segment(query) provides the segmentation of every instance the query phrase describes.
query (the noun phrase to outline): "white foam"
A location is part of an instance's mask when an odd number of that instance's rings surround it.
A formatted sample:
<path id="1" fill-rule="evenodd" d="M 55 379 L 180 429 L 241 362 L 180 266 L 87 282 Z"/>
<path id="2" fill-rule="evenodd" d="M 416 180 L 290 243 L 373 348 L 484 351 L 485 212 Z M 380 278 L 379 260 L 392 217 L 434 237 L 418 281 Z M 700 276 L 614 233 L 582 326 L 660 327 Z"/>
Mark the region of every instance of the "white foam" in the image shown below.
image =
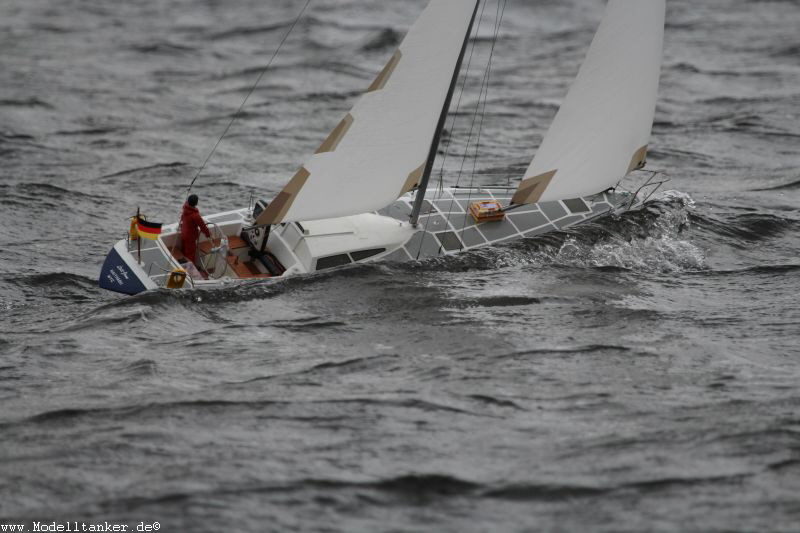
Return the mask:
<path id="1" fill-rule="evenodd" d="M 647 272 L 679 272 L 704 270 L 708 268 L 704 251 L 690 240 L 690 213 L 694 208 L 695 202 L 688 194 L 677 191 L 666 191 L 657 196 L 657 204 L 649 204 L 660 211 L 655 219 L 650 219 L 633 234 L 620 222 L 603 222 L 610 227 L 608 236 L 599 241 L 589 242 L 579 234 L 568 238 L 557 251 L 550 250 L 536 252 L 536 262 L 585 268 L 614 267 Z M 619 231 L 615 231 L 614 225 L 619 225 Z"/>

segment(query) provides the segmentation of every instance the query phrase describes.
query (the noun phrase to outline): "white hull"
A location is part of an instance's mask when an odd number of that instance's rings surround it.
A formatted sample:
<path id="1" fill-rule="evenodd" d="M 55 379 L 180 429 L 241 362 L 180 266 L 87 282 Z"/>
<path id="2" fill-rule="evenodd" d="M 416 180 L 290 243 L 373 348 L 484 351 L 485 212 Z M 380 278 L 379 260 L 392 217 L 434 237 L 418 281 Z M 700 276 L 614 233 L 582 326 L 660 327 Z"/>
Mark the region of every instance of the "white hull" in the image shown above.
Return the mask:
<path id="1" fill-rule="evenodd" d="M 594 218 L 628 208 L 633 197 L 630 193 L 604 193 L 581 199 L 525 205 L 509 211 L 503 220 L 476 223 L 468 212 L 469 203 L 483 200 L 497 200 L 508 206 L 513 190 L 504 188 L 469 189 L 448 188 L 427 191 L 425 205 L 416 228 L 407 221 L 414 199 L 414 193 L 406 194 L 390 206 L 377 213 L 369 213 L 332 219 L 280 224 L 272 228 L 266 245 L 271 257 L 266 260 L 253 256 L 251 247 L 239 235 L 255 222 L 248 208 L 204 216 L 212 232 L 212 242 L 202 236 L 198 246 L 198 258 L 208 269 L 208 279 L 187 279 L 182 288 L 213 287 L 256 279 L 287 277 L 356 263 L 378 261 L 406 261 L 453 254 L 472 249 L 539 235 L 572 226 Z M 120 240 L 107 257 L 100 276 L 101 287 L 117 292 L 132 294 L 166 287 L 170 272 L 180 267 L 181 254 L 177 223 L 164 226 L 158 240 Z"/>

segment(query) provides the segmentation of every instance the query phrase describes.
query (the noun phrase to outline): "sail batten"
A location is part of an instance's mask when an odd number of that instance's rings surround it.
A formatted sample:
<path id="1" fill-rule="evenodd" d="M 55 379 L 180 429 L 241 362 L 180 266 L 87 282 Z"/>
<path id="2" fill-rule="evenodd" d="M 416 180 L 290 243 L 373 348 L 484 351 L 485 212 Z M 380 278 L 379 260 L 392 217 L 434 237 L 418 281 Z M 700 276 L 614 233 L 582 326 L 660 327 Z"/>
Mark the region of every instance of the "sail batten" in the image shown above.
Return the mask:
<path id="1" fill-rule="evenodd" d="M 450 90 L 453 76 L 479 0 L 431 0 L 409 31 L 399 47 L 345 118 L 334 129 L 314 154 L 303 163 L 301 170 L 273 200 L 281 204 L 273 209 L 271 205 L 261 213 L 257 220 L 257 224 L 273 224 L 289 221 L 332 218 L 379 210 L 416 185 L 423 173 L 437 128 L 442 108 Z"/>
<path id="2" fill-rule="evenodd" d="M 627 174 L 644 166 L 655 110 L 661 66 L 665 12 L 665 0 L 609 0 L 604 17 L 578 74 L 522 181 L 513 200 L 514 204 L 568 199 L 592 195 L 614 186 Z M 553 172 L 546 184 L 536 180 Z"/>

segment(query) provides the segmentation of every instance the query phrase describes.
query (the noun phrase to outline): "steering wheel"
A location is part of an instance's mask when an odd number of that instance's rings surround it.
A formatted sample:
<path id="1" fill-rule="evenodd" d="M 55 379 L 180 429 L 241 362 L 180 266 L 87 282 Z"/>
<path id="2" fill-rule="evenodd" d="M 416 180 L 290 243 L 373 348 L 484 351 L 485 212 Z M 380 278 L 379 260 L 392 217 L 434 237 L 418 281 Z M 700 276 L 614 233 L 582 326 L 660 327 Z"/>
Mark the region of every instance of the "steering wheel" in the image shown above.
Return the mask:
<path id="1" fill-rule="evenodd" d="M 204 270 L 209 273 L 209 264 L 215 267 L 212 279 L 219 279 L 225 274 L 226 268 L 222 268 L 218 274 L 216 268 L 221 261 L 226 265 L 226 259 L 229 241 L 217 223 L 208 223 L 212 228 L 212 247 L 208 253 L 200 259 Z M 220 244 L 213 246 L 214 241 L 218 239 Z"/>

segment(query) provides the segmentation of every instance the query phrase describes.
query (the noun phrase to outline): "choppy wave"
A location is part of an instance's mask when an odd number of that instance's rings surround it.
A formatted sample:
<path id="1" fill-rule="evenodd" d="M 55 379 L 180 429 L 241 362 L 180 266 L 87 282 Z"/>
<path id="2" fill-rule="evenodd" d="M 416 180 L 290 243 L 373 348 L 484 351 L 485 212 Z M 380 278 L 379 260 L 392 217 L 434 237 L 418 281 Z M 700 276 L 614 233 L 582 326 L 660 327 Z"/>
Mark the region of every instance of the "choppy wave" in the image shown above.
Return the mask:
<path id="1" fill-rule="evenodd" d="M 149 359 L 140 359 L 126 365 L 122 371 L 123 374 L 128 377 L 151 377 L 158 374 L 158 364 L 156 361 Z"/>
<path id="2" fill-rule="evenodd" d="M 147 174 L 153 172 L 159 172 L 165 170 L 169 170 L 173 171 L 187 167 L 187 164 L 182 162 L 173 162 L 169 163 L 162 163 L 129 169 L 124 170 L 102 176 L 98 179 L 109 179 L 123 177 L 143 173 Z"/>
<path id="3" fill-rule="evenodd" d="M 784 47 L 780 48 L 776 50 L 772 51 L 770 55 L 775 58 L 788 58 L 796 61 L 799 56 L 800 58 L 800 44 L 794 44 Z"/>
<path id="4" fill-rule="evenodd" d="M 800 271 L 800 264 L 778 264 L 774 265 L 761 265 L 736 269 L 717 270 L 713 273 L 720 275 L 739 275 L 743 274 L 766 275 L 772 276 L 776 275 L 791 274 Z"/>
<path id="5" fill-rule="evenodd" d="M 788 183 L 777 185 L 776 186 L 757 189 L 754 191 L 772 191 L 791 190 L 795 190 L 800 189 L 800 180 L 792 181 Z"/>
<path id="6" fill-rule="evenodd" d="M 69 273 L 39 273 L 26 275 L 11 274 L 2 276 L 3 280 L 9 283 L 23 287 L 39 288 L 42 287 L 55 287 L 61 289 L 77 289 L 82 291 L 97 284 L 96 280 L 81 275 Z"/>
<path id="7" fill-rule="evenodd" d="M 36 97 L 32 97 L 24 99 L 0 99 L 0 107 L 22 107 L 24 108 L 39 107 L 47 109 L 54 109 L 53 105 Z"/>
<path id="8" fill-rule="evenodd" d="M 398 32 L 390 28 L 384 28 L 379 34 L 371 38 L 360 47 L 364 51 L 377 51 L 396 47 L 399 45 L 401 37 Z"/>
<path id="9" fill-rule="evenodd" d="M 754 242 L 768 240 L 800 226 L 800 221 L 765 213 L 747 213 L 745 214 L 736 214 L 725 216 L 717 216 L 709 214 L 694 216 L 692 222 L 702 228 L 725 240 L 727 244 L 739 247 L 745 247 Z"/>
<path id="10" fill-rule="evenodd" d="M 249 36 L 254 34 L 271 33 L 283 29 L 287 29 L 293 24 L 294 20 L 285 20 L 270 24 L 243 26 L 239 26 L 215 33 L 209 35 L 209 39 L 220 40 Z"/>
<path id="11" fill-rule="evenodd" d="M 301 492 L 310 494 L 322 492 L 332 498 L 354 492 L 361 494 L 359 499 L 378 503 L 372 498 L 391 497 L 393 501 L 383 503 L 390 506 L 410 502 L 420 505 L 427 505 L 437 502 L 441 503 L 448 498 L 482 498 L 515 502 L 561 502 L 575 499 L 592 498 L 616 492 L 658 492 L 711 485 L 726 487 L 736 486 L 751 474 L 747 473 L 701 477 L 661 477 L 618 484 L 596 486 L 576 484 L 539 482 L 534 481 L 511 484 L 469 481 L 454 475 L 431 473 L 411 473 L 403 475 L 373 480 L 336 479 L 328 478 L 309 478 L 280 483 L 264 484 L 238 484 L 213 491 L 216 497 L 243 496 L 247 494 L 270 493 L 291 494 Z M 122 505 L 129 508 L 141 505 L 174 502 L 182 502 L 206 495 L 202 491 L 163 494 L 152 498 L 106 502 L 103 507 Z"/>
<path id="12" fill-rule="evenodd" d="M 155 54 L 174 55 L 185 54 L 189 52 L 195 51 L 195 48 L 188 46 L 175 43 L 167 40 L 155 41 L 142 44 L 132 45 L 130 49 L 143 54 Z"/>
<path id="13" fill-rule="evenodd" d="M 124 131 L 120 128 L 114 127 L 107 127 L 105 128 L 93 128 L 73 130 L 59 130 L 53 133 L 56 135 L 70 136 L 77 135 L 85 135 L 89 136 L 102 135 L 106 135 L 114 133 L 120 133 Z"/>
<path id="14" fill-rule="evenodd" d="M 211 409 L 218 411 L 227 410 L 233 414 L 243 411 L 258 412 L 260 416 L 265 418 L 270 416 L 266 409 L 280 410 L 285 408 L 291 403 L 295 405 L 318 405 L 334 410 L 350 406 L 357 410 L 363 407 L 396 409 L 432 413 L 453 413 L 479 417 L 494 417 L 491 413 L 474 411 L 448 404 L 414 398 L 335 397 L 323 400 L 289 401 L 259 399 L 255 400 L 237 400 L 211 399 L 181 400 L 166 402 L 156 402 L 138 405 L 125 405 L 101 407 L 84 407 L 66 408 L 43 412 L 15 420 L 6 422 L 0 426 L 10 427 L 30 424 L 41 425 L 75 423 L 78 418 L 95 424 L 103 420 L 116 420 L 154 417 L 158 418 L 170 416 L 180 417 L 193 412 L 200 412 Z M 126 371 L 138 375 L 154 373 L 155 368 L 150 361 L 136 363 Z M 292 418 L 288 413 L 278 413 L 281 418 Z"/>

